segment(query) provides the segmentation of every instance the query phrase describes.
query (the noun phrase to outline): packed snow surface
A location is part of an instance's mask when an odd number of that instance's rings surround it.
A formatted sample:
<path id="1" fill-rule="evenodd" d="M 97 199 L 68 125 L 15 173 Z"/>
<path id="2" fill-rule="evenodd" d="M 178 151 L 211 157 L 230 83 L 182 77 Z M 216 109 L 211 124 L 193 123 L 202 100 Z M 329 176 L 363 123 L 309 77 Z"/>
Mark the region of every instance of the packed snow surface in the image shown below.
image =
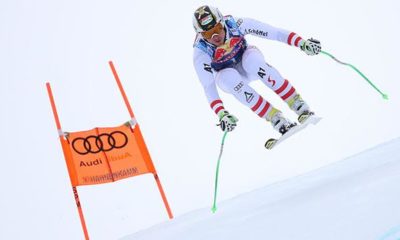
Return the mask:
<path id="1" fill-rule="evenodd" d="M 218 210 L 214 215 L 209 209 L 200 209 L 137 233 L 123 238 L 125 240 L 147 240 L 154 239 L 173 240 L 188 239 L 192 240 L 235 239 L 273 239 L 338 240 L 379 240 L 400 239 L 400 190 L 399 186 L 400 178 L 400 138 L 379 146 L 312 172 L 241 195 L 229 200 L 219 203 Z"/>

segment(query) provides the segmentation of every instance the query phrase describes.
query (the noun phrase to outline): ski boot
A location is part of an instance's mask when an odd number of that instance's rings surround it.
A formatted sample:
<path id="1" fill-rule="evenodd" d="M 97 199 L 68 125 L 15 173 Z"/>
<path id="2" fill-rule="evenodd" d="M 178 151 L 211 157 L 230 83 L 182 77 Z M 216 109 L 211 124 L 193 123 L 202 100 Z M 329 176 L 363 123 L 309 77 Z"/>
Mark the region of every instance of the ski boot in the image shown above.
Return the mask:
<path id="1" fill-rule="evenodd" d="M 268 149 L 272 149 L 280 139 L 292 129 L 296 129 L 297 123 L 289 121 L 289 120 L 284 117 L 280 111 L 274 108 L 268 115 L 266 120 L 270 122 L 275 130 L 277 131 L 282 135 L 277 138 L 271 138 L 266 141 L 264 146 Z"/>
<path id="2" fill-rule="evenodd" d="M 296 94 L 293 98 L 289 103 L 290 108 L 296 112 L 299 115 L 298 120 L 300 124 L 301 124 L 305 123 L 308 118 L 313 115 L 314 115 L 314 112 L 310 111 L 308 104 L 303 100 L 299 94 Z"/>
<path id="3" fill-rule="evenodd" d="M 273 116 L 271 119 L 271 121 L 273 128 L 279 132 L 281 134 L 283 134 L 278 138 L 271 138 L 266 141 L 264 145 L 266 149 L 272 149 L 276 144 L 282 136 L 283 136 L 293 128 L 296 126 L 297 126 L 297 124 L 289 121 L 285 118 L 283 117 L 281 112 L 277 111 Z"/>
<path id="4" fill-rule="evenodd" d="M 276 130 L 283 135 L 287 132 L 292 128 L 298 124 L 289 121 L 284 117 L 283 117 L 281 112 L 278 112 L 272 117 L 271 122 L 275 130 Z"/>

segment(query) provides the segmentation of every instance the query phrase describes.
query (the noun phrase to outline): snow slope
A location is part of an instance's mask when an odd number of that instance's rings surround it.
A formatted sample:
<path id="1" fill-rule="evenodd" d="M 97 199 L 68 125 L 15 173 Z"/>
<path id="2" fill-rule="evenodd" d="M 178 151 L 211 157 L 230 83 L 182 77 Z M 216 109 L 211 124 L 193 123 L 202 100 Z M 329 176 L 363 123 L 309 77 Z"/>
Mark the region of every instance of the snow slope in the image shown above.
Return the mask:
<path id="1" fill-rule="evenodd" d="M 281 239 L 312 240 L 328 239 L 353 240 L 379 240 L 400 239 L 400 190 L 399 186 L 400 178 L 400 138 L 399 138 L 320 169 L 252 192 L 240 195 L 232 199 L 219 203 L 219 208 L 216 214 L 212 214 L 210 209 L 202 209 L 191 212 L 175 219 L 123 238 L 125 240 L 147 240 L 154 239 L 173 240 L 188 239 L 192 240 L 235 239 L 270 239 L 277 240 Z M 222 192 L 225 187 L 221 186 Z"/>

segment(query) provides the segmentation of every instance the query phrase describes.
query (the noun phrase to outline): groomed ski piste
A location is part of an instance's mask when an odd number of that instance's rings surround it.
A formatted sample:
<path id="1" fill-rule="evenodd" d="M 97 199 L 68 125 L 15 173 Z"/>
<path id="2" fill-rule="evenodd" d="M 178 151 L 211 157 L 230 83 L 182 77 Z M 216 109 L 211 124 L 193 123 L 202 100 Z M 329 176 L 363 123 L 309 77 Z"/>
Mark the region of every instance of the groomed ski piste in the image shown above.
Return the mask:
<path id="1" fill-rule="evenodd" d="M 398 138 L 353 156 L 319 169 L 236 197 L 219 203 L 218 210 L 214 215 L 209 209 L 200 209 L 144 230 L 122 238 L 124 240 L 215 240 L 219 239 L 240 240 L 244 239 L 301 240 L 396 240 L 400 239 L 400 139 Z"/>

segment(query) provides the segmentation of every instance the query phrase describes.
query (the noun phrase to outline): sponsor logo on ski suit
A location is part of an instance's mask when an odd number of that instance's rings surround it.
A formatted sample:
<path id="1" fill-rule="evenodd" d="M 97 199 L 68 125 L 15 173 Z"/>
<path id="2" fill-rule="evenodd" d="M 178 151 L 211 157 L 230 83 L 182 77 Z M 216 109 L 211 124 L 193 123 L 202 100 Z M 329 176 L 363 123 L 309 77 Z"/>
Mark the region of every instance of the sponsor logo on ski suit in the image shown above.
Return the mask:
<path id="1" fill-rule="evenodd" d="M 225 22 L 226 38 L 226 42 L 222 46 L 218 47 L 212 44 L 201 38 L 195 42 L 195 47 L 200 49 L 206 53 L 213 59 L 211 63 L 212 68 L 217 71 L 221 70 L 225 68 L 232 67 L 241 61 L 243 53 L 247 47 L 247 43 L 242 32 L 240 32 L 239 27 L 235 21 L 232 16 L 226 16 L 223 21 Z"/>

